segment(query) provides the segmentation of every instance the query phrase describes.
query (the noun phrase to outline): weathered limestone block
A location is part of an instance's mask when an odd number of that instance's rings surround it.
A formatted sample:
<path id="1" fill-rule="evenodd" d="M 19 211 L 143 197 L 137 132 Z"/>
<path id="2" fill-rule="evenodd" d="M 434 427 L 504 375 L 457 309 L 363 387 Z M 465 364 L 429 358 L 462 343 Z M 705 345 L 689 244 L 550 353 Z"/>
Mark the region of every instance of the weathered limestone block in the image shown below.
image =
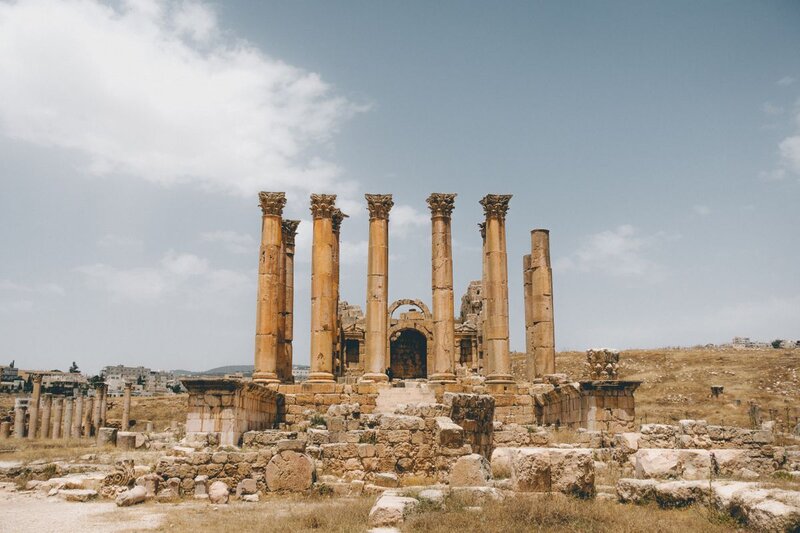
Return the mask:
<path id="1" fill-rule="evenodd" d="M 142 503 L 147 499 L 147 489 L 143 486 L 135 486 L 133 488 L 121 493 L 116 497 L 115 502 L 117 506 L 130 506 Z"/>
<path id="2" fill-rule="evenodd" d="M 224 504 L 228 503 L 229 497 L 229 488 L 227 484 L 221 481 L 214 481 L 210 486 L 208 490 L 208 496 L 211 503 L 218 504 Z"/>
<path id="3" fill-rule="evenodd" d="M 98 429 L 97 436 L 97 447 L 108 446 L 114 446 L 116 442 L 118 430 L 114 428 L 103 427 Z"/>
<path id="4" fill-rule="evenodd" d="M 66 501 L 73 502 L 86 502 L 98 498 L 98 492 L 90 489 L 63 489 L 56 491 L 56 495 Z"/>
<path id="5" fill-rule="evenodd" d="M 678 443 L 678 427 L 664 424 L 645 424 L 641 426 L 641 437 L 639 443 L 639 448 L 676 448 Z"/>
<path id="6" fill-rule="evenodd" d="M 241 481 L 237 484 L 236 491 L 236 496 L 241 499 L 243 495 L 252 495 L 258 493 L 258 484 L 256 479 L 250 478 L 246 478 Z"/>
<path id="7" fill-rule="evenodd" d="M 151 498 L 155 497 L 158 491 L 158 486 L 161 479 L 159 475 L 155 473 L 146 474 L 137 478 L 135 482 L 136 486 L 141 486 L 145 488 L 146 494 L 146 498 Z"/>
<path id="8" fill-rule="evenodd" d="M 384 414 L 380 419 L 379 425 L 381 430 L 390 431 L 400 431 L 404 430 L 408 431 L 413 430 L 425 430 L 425 424 L 423 419 L 417 416 L 413 416 L 389 414 Z"/>
<path id="9" fill-rule="evenodd" d="M 265 475 L 267 485 L 270 491 L 290 491 L 295 492 L 307 490 L 313 483 L 315 472 L 314 462 L 308 456 L 292 451 L 284 451 L 272 457 L 266 468 Z"/>
<path id="10" fill-rule="evenodd" d="M 435 417 L 435 433 L 437 443 L 441 446 L 449 448 L 457 448 L 462 446 L 464 442 L 464 430 L 460 426 L 456 424 L 448 417 Z"/>
<path id="11" fill-rule="evenodd" d="M 481 454 L 470 454 L 458 458 L 450 473 L 449 480 L 449 484 L 454 487 L 463 486 L 487 486 L 492 478 L 492 474 L 489 462 Z"/>
<path id="12" fill-rule="evenodd" d="M 594 483 L 594 463 L 591 450 L 578 448 L 572 449 L 542 448 L 517 448 L 513 451 L 512 462 L 511 483 L 514 490 L 526 492 L 561 492 L 578 496 L 585 497 L 593 495 L 595 490 Z"/>
<path id="13" fill-rule="evenodd" d="M 117 433 L 116 442 L 117 447 L 122 450 L 134 450 L 136 447 L 136 437 L 135 433 L 118 431 Z"/>
<path id="14" fill-rule="evenodd" d="M 372 527 L 388 527 L 397 525 L 402 523 L 406 517 L 418 506 L 419 502 L 416 498 L 399 496 L 389 490 L 377 499 L 369 514 L 369 525 Z"/>
<path id="15" fill-rule="evenodd" d="M 631 456 L 638 479 L 659 478 L 674 478 L 678 476 L 680 472 L 679 465 L 679 451 L 671 449 L 655 449 L 648 448 L 641 449 Z"/>
<path id="16" fill-rule="evenodd" d="M 492 474 L 495 479 L 507 479 L 511 477 L 512 467 L 514 452 L 514 448 L 506 447 L 498 447 L 493 450 L 490 463 Z"/>

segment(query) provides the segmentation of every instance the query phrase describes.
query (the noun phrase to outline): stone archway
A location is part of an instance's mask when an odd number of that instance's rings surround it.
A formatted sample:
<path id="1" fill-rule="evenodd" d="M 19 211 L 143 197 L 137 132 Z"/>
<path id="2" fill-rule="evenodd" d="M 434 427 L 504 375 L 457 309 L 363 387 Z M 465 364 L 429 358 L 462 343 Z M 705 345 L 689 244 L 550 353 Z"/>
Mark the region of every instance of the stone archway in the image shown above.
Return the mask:
<path id="1" fill-rule="evenodd" d="M 395 332 L 390 341 L 390 367 L 392 371 L 393 378 L 399 379 L 427 378 L 427 346 L 428 340 L 425 335 L 416 329 L 408 328 Z"/>

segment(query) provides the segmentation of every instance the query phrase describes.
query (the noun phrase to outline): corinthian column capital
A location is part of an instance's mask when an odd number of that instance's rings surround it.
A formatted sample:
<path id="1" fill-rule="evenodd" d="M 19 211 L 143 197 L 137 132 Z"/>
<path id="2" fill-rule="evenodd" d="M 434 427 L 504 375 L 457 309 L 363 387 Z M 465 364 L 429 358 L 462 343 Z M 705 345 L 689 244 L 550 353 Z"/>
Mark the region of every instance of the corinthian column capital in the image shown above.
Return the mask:
<path id="1" fill-rule="evenodd" d="M 433 193 L 426 199 L 431 212 L 432 217 L 444 217 L 449 218 L 451 215 L 454 208 L 454 201 L 457 194 L 449 193 Z"/>
<path id="2" fill-rule="evenodd" d="M 340 232 L 341 225 L 344 219 L 350 217 L 342 212 L 340 208 L 335 208 L 335 209 L 332 215 L 332 222 L 333 232 L 337 234 Z"/>
<path id="3" fill-rule="evenodd" d="M 263 215 L 282 216 L 282 212 L 286 202 L 285 193 L 281 192 L 267 192 L 261 191 L 259 194 L 259 202 Z"/>
<path id="4" fill-rule="evenodd" d="M 295 246 L 295 238 L 297 233 L 297 229 L 300 223 L 300 220 L 287 220 L 285 218 L 282 222 L 282 230 L 283 240 L 286 246 Z"/>
<path id="5" fill-rule="evenodd" d="M 312 194 L 310 208 L 313 218 L 332 218 L 335 208 L 336 195 L 324 194 Z"/>
<path id="6" fill-rule="evenodd" d="M 392 198 L 392 194 L 364 194 L 367 201 L 370 219 L 388 219 L 390 210 L 394 204 Z"/>
<path id="7" fill-rule="evenodd" d="M 505 195 L 489 194 L 479 201 L 484 208 L 485 214 L 488 219 L 494 217 L 504 221 L 509 207 L 509 202 L 513 195 Z"/>

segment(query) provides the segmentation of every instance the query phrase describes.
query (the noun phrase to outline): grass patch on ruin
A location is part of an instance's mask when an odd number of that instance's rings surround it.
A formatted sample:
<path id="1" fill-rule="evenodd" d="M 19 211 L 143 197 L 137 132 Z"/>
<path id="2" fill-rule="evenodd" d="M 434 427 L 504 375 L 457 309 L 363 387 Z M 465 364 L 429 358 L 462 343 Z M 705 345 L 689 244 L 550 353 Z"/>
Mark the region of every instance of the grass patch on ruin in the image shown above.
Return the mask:
<path id="1" fill-rule="evenodd" d="M 267 496 L 258 503 L 238 503 L 216 506 L 212 505 L 196 506 L 189 508 L 178 506 L 168 510 L 157 531 L 173 533 L 196 533 L 200 524 L 203 531 L 279 533 L 290 531 L 294 533 L 315 532 L 321 531 L 339 533 L 347 533 L 357 531 L 366 531 L 369 511 L 375 500 L 375 496 L 355 498 L 336 498 L 292 496 Z"/>
<path id="2" fill-rule="evenodd" d="M 663 533 L 706 532 L 710 533 L 735 531 L 740 526 L 732 520 L 714 513 L 703 507 L 695 507 L 683 509 L 664 510 L 654 505 L 650 506 L 623 505 L 605 500 L 580 500 L 560 495 L 543 495 L 529 496 L 519 495 L 500 502 L 491 502 L 478 509 L 465 507 L 450 498 L 443 510 L 415 514 L 409 517 L 401 528 L 405 532 L 442 533 L 456 531 L 460 533 L 507 533 L 539 531 L 558 532 L 610 532 L 657 531 Z"/>

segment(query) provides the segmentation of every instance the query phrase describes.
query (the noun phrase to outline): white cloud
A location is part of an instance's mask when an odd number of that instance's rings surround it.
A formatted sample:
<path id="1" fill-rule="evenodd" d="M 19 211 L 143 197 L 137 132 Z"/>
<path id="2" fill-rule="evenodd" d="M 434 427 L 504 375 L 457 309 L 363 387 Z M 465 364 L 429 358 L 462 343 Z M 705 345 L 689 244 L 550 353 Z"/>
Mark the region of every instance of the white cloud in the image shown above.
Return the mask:
<path id="1" fill-rule="evenodd" d="M 342 265 L 362 265 L 366 266 L 368 254 L 368 240 L 352 241 L 345 241 L 347 240 L 341 242 L 340 249 L 340 261 Z"/>
<path id="2" fill-rule="evenodd" d="M 413 206 L 401 204 L 393 207 L 390 213 L 389 222 L 390 220 L 390 235 L 403 238 L 419 229 L 430 225 L 430 215 L 419 210 Z"/>
<path id="3" fill-rule="evenodd" d="M 699 204 L 693 206 L 693 211 L 697 214 L 701 216 L 705 216 L 709 215 L 711 212 L 710 206 Z"/>
<path id="4" fill-rule="evenodd" d="M 615 229 L 605 231 L 588 236 L 582 246 L 569 256 L 560 258 L 555 262 L 554 269 L 562 271 L 599 272 L 607 275 L 656 281 L 662 278 L 664 274 L 662 267 L 647 257 L 646 253 L 668 237 L 664 233 L 658 233 L 645 237 L 632 225 L 621 225 Z"/>
<path id="5" fill-rule="evenodd" d="M 795 78 L 789 76 L 785 76 L 776 82 L 777 85 L 782 86 L 787 86 L 791 85 L 796 81 Z"/>
<path id="6" fill-rule="evenodd" d="M 310 190 L 352 191 L 353 185 L 340 179 L 339 167 L 318 155 L 344 121 L 361 108 L 336 95 L 319 76 L 267 56 L 257 48 L 220 28 L 213 9 L 199 2 L 128 1 L 110 6 L 94 0 L 36 0 L 16 3 L 0 3 L 0 132 L 41 146 L 71 149 L 86 157 L 90 171 L 98 175 L 130 175 L 163 185 L 191 182 L 211 190 L 250 196 L 262 188 L 306 193 Z"/>
<path id="7" fill-rule="evenodd" d="M 770 171 L 763 171 L 759 172 L 759 179 L 762 181 L 779 181 L 784 179 L 786 175 L 786 170 L 782 168 L 778 168 Z"/>
<path id="8" fill-rule="evenodd" d="M 54 283 L 44 283 L 32 284 L 18 283 L 7 280 L 0 280 L 0 291 L 4 291 L 18 293 L 22 293 L 46 295 L 55 295 L 62 296 L 65 294 L 65 290 L 59 285 Z"/>
<path id="9" fill-rule="evenodd" d="M 785 138 L 779 145 L 779 149 L 782 162 L 786 167 L 795 173 L 800 175 L 800 135 Z"/>
<path id="10" fill-rule="evenodd" d="M 258 243 L 251 235 L 227 230 L 219 230 L 217 231 L 200 233 L 200 239 L 205 242 L 220 243 L 230 252 L 238 254 L 251 254 L 255 257 L 258 252 Z"/>
<path id="11" fill-rule="evenodd" d="M 762 105 L 762 109 L 765 114 L 773 116 L 782 114 L 784 112 L 784 108 L 773 104 L 770 102 L 766 102 Z"/>
<path id="12" fill-rule="evenodd" d="M 210 266 L 208 261 L 193 254 L 181 253 L 169 250 L 156 266 L 122 269 L 100 263 L 78 267 L 76 271 L 82 274 L 91 288 L 107 292 L 116 300 L 147 302 L 159 301 L 172 294 L 192 295 L 192 300 L 197 301 L 196 296 L 211 295 L 249 290 L 253 280 L 246 273 L 225 269 L 215 269 Z"/>

